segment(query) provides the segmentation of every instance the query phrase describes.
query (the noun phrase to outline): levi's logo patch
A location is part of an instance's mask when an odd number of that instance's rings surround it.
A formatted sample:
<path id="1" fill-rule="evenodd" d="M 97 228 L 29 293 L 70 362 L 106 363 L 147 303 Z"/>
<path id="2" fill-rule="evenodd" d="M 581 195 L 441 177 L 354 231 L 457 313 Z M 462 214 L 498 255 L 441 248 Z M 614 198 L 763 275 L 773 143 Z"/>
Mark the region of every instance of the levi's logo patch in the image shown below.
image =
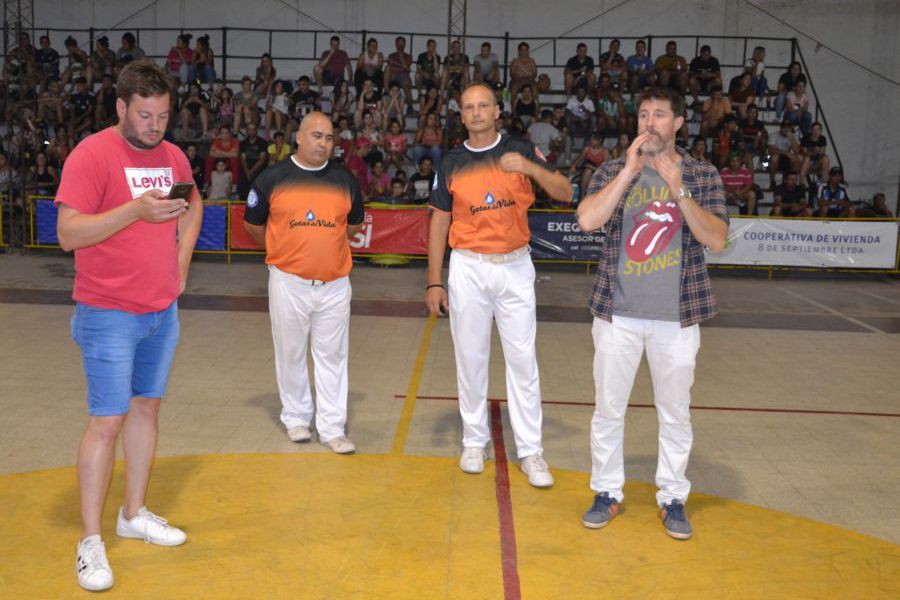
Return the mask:
<path id="1" fill-rule="evenodd" d="M 151 190 L 156 189 L 166 194 L 170 192 L 171 188 L 174 183 L 173 173 L 171 167 L 159 168 L 126 168 L 124 169 L 126 179 L 133 199 L 138 197 Z"/>

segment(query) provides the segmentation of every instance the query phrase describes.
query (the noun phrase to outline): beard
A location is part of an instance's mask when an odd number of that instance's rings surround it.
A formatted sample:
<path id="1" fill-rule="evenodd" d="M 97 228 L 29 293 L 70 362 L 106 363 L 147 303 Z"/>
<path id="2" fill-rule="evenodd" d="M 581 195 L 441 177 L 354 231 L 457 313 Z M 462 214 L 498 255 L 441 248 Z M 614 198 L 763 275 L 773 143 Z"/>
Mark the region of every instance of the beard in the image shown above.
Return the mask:
<path id="1" fill-rule="evenodd" d="M 640 146 L 641 154 L 653 157 L 666 151 L 669 145 L 668 141 L 663 139 L 659 134 L 654 133 L 652 138 Z"/>
<path id="2" fill-rule="evenodd" d="M 140 138 L 140 134 L 129 124 L 127 117 L 122 122 L 122 135 L 130 145 L 138 149 L 145 150 L 150 150 L 155 148 L 163 141 L 163 137 L 161 135 L 156 142 L 150 143 L 144 141 Z"/>

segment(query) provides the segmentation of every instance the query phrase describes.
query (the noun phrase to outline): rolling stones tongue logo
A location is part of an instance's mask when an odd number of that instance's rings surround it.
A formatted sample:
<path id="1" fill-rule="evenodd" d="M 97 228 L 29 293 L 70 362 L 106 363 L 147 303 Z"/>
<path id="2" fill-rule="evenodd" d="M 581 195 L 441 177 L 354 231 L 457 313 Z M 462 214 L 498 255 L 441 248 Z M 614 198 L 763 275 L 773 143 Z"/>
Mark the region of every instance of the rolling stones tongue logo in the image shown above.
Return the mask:
<path id="1" fill-rule="evenodd" d="M 626 251 L 628 258 L 636 262 L 643 262 L 666 248 L 673 237 L 682 227 L 682 220 L 680 212 L 674 202 L 666 202 L 654 201 L 634 217 L 634 227 L 626 242 Z"/>

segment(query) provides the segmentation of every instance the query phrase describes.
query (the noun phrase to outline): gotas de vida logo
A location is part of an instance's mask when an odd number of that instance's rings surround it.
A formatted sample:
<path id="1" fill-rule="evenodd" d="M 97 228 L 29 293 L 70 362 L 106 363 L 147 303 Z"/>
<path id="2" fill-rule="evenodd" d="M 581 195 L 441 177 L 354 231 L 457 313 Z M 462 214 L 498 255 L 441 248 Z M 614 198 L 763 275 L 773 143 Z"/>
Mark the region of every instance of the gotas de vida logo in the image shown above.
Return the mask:
<path id="1" fill-rule="evenodd" d="M 682 218 L 679 210 L 674 202 L 655 200 L 633 218 L 634 227 L 627 240 L 626 251 L 628 258 L 636 262 L 643 262 L 652 256 L 665 250 L 675 234 L 682 228 Z"/>
<path id="2" fill-rule="evenodd" d="M 290 229 L 298 227 L 308 227 L 331 228 L 335 228 L 336 224 L 332 221 L 328 221 L 323 219 L 318 219 L 312 210 L 309 210 L 306 214 L 303 220 L 292 219 L 289 225 Z"/>
<path id="3" fill-rule="evenodd" d="M 510 199 L 496 199 L 492 193 L 488 192 L 485 197 L 483 205 L 477 206 L 470 206 L 469 209 L 472 216 L 481 212 L 500 209 L 515 206 L 515 201 Z"/>

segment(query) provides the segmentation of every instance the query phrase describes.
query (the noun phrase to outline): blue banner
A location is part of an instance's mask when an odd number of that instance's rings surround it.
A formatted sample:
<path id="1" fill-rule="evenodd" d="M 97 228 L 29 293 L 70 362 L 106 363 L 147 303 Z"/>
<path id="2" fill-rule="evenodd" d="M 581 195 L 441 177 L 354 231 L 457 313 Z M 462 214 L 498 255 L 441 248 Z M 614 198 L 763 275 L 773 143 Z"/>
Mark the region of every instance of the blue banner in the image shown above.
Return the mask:
<path id="1" fill-rule="evenodd" d="M 195 248 L 197 250 L 220 250 L 224 251 L 226 248 L 226 236 L 228 207 L 224 205 L 218 204 L 216 205 L 204 205 L 201 229 Z"/>
<path id="2" fill-rule="evenodd" d="M 42 200 L 34 200 L 35 220 L 35 240 L 37 244 L 58 245 L 57 230 L 57 216 L 58 210 L 52 200 Z"/>
<path id="3" fill-rule="evenodd" d="M 604 236 L 600 231 L 585 233 L 580 230 L 574 213 L 537 212 L 532 211 L 528 214 L 531 239 L 532 257 L 536 259 L 571 260 L 585 260 L 596 261 L 604 240 Z"/>

